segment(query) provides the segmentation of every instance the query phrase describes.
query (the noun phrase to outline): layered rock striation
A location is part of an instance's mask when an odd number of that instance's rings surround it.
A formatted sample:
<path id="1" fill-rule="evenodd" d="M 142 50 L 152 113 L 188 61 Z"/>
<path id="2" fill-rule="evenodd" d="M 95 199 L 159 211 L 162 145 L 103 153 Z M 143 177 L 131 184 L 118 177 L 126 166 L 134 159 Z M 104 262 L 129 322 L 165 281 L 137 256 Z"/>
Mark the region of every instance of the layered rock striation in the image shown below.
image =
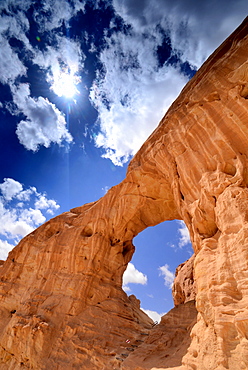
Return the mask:
<path id="1" fill-rule="evenodd" d="M 96 202 L 76 208 L 49 221 L 27 236 L 11 251 L 7 260 L 0 268 L 0 369 L 7 370 L 23 368 L 38 369 L 129 369 L 174 368 L 197 370 L 248 369 L 248 147 L 248 21 L 246 21 L 219 47 L 186 86 L 153 133 L 144 144 L 130 163 L 125 180 Z M 172 219 L 183 219 L 189 229 L 195 254 L 194 262 L 179 271 L 175 285 L 175 308 L 163 318 L 160 325 L 153 328 L 152 322 L 139 308 L 139 302 L 133 297 L 128 297 L 122 290 L 122 276 L 134 252 L 133 238 L 145 228 Z"/>

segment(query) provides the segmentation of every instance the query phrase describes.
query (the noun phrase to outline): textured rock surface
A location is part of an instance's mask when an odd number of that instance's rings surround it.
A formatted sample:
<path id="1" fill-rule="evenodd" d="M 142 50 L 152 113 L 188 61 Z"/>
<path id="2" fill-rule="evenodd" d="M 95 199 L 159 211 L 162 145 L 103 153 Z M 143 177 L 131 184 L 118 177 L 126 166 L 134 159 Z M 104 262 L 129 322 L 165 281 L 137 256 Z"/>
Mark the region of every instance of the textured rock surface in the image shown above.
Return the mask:
<path id="1" fill-rule="evenodd" d="M 144 337 L 138 348 L 130 354 L 123 364 L 123 369 L 151 369 L 156 363 L 156 366 L 167 368 L 181 365 L 183 356 L 185 355 L 190 344 L 190 332 L 194 324 L 196 323 L 197 313 L 195 306 L 195 301 L 189 301 L 185 304 L 181 304 L 174 308 L 162 317 L 160 324 L 155 326 L 152 330 L 149 331 L 147 336 Z"/>
<path id="2" fill-rule="evenodd" d="M 186 303 L 190 301 L 195 300 L 196 296 L 196 291 L 194 277 L 194 264 L 195 256 L 194 254 L 191 258 L 184 263 L 180 264 L 177 268 L 175 273 L 175 277 L 172 290 L 173 295 L 174 305 L 177 306 L 183 303 Z"/>
<path id="3" fill-rule="evenodd" d="M 163 368 L 202 370 L 209 369 L 248 369 L 248 171 L 247 167 L 248 145 L 248 51 L 247 20 L 241 26 L 209 59 L 185 88 L 156 129 L 139 151 L 130 164 L 126 178 L 122 183 L 113 188 L 99 201 L 74 209 L 51 220 L 23 239 L 0 269 L 0 368 L 9 370 L 22 368 L 45 369 L 124 369 Z M 139 310 L 139 303 L 133 298 L 128 298 L 121 288 L 123 273 L 134 252 L 132 238 L 145 228 L 175 218 L 184 220 L 189 228 L 195 253 L 194 272 L 196 295 L 197 322 L 192 329 L 190 345 L 188 340 L 189 330 L 193 321 L 192 301 L 177 307 L 169 315 L 180 327 L 182 348 L 178 347 L 178 334 L 171 327 L 171 322 L 164 318 L 160 326 L 151 329 L 151 320 Z M 144 350 L 143 344 L 128 350 L 126 339 L 139 344 L 140 336 L 150 333 L 149 338 L 154 338 L 154 346 L 148 338 L 145 344 L 150 351 L 148 357 L 143 359 Z M 164 358 L 160 351 L 160 345 L 175 352 Z M 128 357 L 123 356 L 123 350 L 133 353 Z M 169 337 L 162 339 L 162 333 Z"/>

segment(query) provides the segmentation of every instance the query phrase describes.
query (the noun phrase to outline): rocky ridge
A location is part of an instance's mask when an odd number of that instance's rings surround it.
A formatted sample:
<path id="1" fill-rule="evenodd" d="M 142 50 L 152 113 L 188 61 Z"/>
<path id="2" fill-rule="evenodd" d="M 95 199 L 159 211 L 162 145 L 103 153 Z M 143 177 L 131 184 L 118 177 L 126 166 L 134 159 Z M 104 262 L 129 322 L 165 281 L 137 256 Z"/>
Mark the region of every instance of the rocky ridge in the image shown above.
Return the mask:
<path id="1" fill-rule="evenodd" d="M 7 260 L 0 267 L 0 370 L 23 369 L 116 369 L 135 370 L 156 368 L 201 370 L 248 369 L 248 212 L 248 120 L 248 34 L 248 19 L 218 48 L 186 86 L 153 133 L 144 144 L 130 163 L 125 180 L 113 188 L 100 200 L 74 209 L 49 221 L 27 236 L 11 251 Z M 162 319 L 161 324 L 154 327 L 152 322 L 139 308 L 139 302 L 133 297 L 128 297 L 122 290 L 122 276 L 134 252 L 133 238 L 145 228 L 172 219 L 183 219 L 189 229 L 195 254 L 194 260 L 181 267 L 174 285 L 176 307 Z"/>

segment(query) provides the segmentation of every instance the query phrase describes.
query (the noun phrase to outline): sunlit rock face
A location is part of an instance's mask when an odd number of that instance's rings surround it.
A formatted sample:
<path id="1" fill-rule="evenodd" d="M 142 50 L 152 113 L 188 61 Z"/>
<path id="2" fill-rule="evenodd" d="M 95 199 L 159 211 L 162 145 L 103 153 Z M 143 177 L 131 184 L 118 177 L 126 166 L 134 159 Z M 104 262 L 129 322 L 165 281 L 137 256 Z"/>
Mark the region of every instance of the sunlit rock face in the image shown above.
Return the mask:
<path id="1" fill-rule="evenodd" d="M 195 255 L 192 255 L 191 258 L 184 263 L 180 264 L 176 269 L 174 282 L 172 290 L 173 295 L 174 305 L 177 306 L 193 300 L 195 300 L 196 294 L 195 282 L 194 275 L 194 265 Z"/>
<path id="2" fill-rule="evenodd" d="M 51 220 L 23 239 L 0 268 L 0 368 L 4 370 L 24 368 L 41 369 L 148 369 L 152 368 L 205 370 L 248 369 L 248 166 L 248 49 L 247 20 L 234 33 L 208 60 L 184 89 L 154 132 L 148 139 L 131 162 L 125 180 L 96 202 L 74 209 Z M 161 324 L 153 327 L 152 322 L 139 308 L 139 302 L 133 297 L 128 297 L 122 290 L 122 275 L 134 252 L 133 237 L 146 228 L 171 219 L 183 219 L 189 228 L 195 254 L 191 273 L 180 276 L 185 269 L 181 268 L 175 282 L 174 296 L 176 307 L 162 319 Z M 196 291 L 196 306 L 192 299 Z"/>

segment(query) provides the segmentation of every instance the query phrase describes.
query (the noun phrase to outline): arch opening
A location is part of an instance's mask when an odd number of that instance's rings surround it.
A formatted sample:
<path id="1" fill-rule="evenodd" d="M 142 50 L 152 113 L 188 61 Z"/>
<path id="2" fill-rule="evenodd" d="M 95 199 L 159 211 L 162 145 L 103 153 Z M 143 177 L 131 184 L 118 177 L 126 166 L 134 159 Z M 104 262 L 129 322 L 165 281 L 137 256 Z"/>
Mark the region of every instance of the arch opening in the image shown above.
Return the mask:
<path id="1" fill-rule="evenodd" d="M 134 294 L 141 302 L 141 308 L 155 321 L 159 321 L 161 316 L 174 307 L 172 288 L 177 267 L 189 259 L 194 254 L 187 227 L 183 221 L 174 220 L 172 221 L 165 221 L 155 226 L 149 227 L 141 232 L 134 238 L 133 243 L 135 246 L 135 252 L 123 276 L 123 288 L 128 295 Z"/>

